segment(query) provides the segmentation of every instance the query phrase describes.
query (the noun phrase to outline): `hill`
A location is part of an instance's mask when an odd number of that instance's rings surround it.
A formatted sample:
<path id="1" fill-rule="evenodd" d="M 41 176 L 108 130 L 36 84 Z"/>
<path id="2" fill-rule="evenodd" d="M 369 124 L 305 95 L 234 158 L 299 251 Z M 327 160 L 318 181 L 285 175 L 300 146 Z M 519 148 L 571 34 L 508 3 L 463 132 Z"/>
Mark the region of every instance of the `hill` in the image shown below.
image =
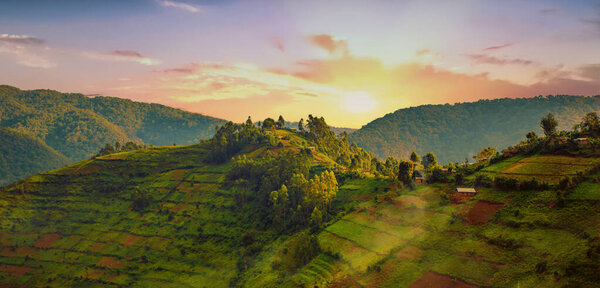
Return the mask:
<path id="1" fill-rule="evenodd" d="M 195 143 L 202 139 L 210 138 L 214 133 L 216 125 L 225 123 L 225 121 L 156 104 L 143 103 L 112 97 L 87 97 L 81 94 L 64 93 L 48 90 L 34 90 L 26 91 L 10 86 L 0 85 L 0 127 L 10 128 L 37 138 L 72 161 L 82 160 L 94 154 L 106 143 L 125 142 L 132 141 L 140 144 L 165 145 Z M 15 171 L 15 174 L 23 175 L 20 171 Z M 6 178 L 5 174 L 0 177 Z M 8 178 L 14 180 L 19 178 Z"/>
<path id="2" fill-rule="evenodd" d="M 489 146 L 496 147 L 500 150 L 521 140 L 527 132 L 534 130 L 540 135 L 539 120 L 549 112 L 553 113 L 559 123 L 559 128 L 566 129 L 578 123 L 585 113 L 600 110 L 600 97 L 566 96 L 562 95 L 542 97 L 511 99 L 481 100 L 476 102 L 450 105 L 427 105 L 401 109 L 370 122 L 357 131 L 349 135 L 350 140 L 381 158 L 391 156 L 407 159 L 412 150 L 422 155 L 428 152 L 434 152 L 441 163 L 454 162 L 464 162 L 465 157 L 470 158 L 484 147 Z"/>
<path id="3" fill-rule="evenodd" d="M 69 160 L 44 143 L 40 140 L 26 134 L 20 133 L 14 130 L 0 127 L 0 186 L 8 184 L 15 179 L 20 179 L 33 174 L 62 167 L 68 164 Z"/>
<path id="4" fill-rule="evenodd" d="M 377 172 L 384 164 L 368 156 L 363 150 L 334 139 L 332 132 L 322 131 L 326 124 L 316 117 L 305 134 L 288 130 L 258 129 L 251 124 L 225 124 L 212 140 L 189 146 L 153 147 L 107 155 L 83 161 L 65 168 L 39 174 L 0 189 L 0 284 L 21 286 L 164 287 L 573 287 L 597 287 L 600 258 L 599 158 L 595 149 L 584 155 L 521 154 L 488 162 L 461 166 L 450 178 L 465 174 L 468 186 L 478 174 L 503 173 L 524 183 L 538 176 L 540 167 L 563 165 L 559 177 L 577 177 L 577 181 L 566 187 L 554 185 L 530 189 L 520 184 L 510 187 L 480 186 L 476 196 L 457 202 L 454 181 L 409 187 L 397 182 L 393 173 L 382 175 Z M 347 158 L 354 159 L 348 167 L 344 163 Z"/>

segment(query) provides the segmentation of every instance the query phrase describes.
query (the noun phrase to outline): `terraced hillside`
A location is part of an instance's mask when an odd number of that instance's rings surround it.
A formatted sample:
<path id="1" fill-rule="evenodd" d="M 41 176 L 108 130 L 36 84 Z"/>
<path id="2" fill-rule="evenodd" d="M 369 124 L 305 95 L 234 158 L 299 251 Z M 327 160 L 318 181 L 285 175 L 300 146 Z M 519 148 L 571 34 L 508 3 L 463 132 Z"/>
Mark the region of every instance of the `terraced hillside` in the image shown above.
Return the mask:
<path id="1" fill-rule="evenodd" d="M 274 227 L 259 227 L 247 219 L 248 213 L 264 213 L 240 208 L 235 191 L 227 186 L 227 175 L 234 165 L 231 160 L 221 164 L 206 164 L 205 159 L 210 151 L 208 142 L 190 146 L 150 148 L 108 155 L 80 162 L 65 168 L 36 175 L 0 190 L 0 285 L 21 287 L 157 287 L 515 287 L 597 287 L 600 258 L 600 173 L 590 172 L 576 187 L 565 190 L 521 191 L 479 188 L 477 196 L 462 204 L 453 204 L 448 200 L 454 191 L 453 184 L 419 185 L 416 189 L 402 188 L 388 178 L 369 176 L 351 177 L 338 171 L 339 188 L 332 206 L 336 214 L 320 227 L 279 233 Z M 518 177 L 533 177 L 544 172 L 534 166 L 542 163 L 559 163 L 574 169 L 561 169 L 566 176 L 596 163 L 596 158 L 565 158 L 561 156 L 536 156 L 505 159 L 478 173 L 522 169 Z M 251 145 L 239 152 L 254 159 L 290 151 L 300 153 L 301 147 L 314 144 L 299 134 L 278 129 L 272 135 L 282 143 L 274 146 Z M 315 236 L 320 251 L 304 265 L 287 269 L 281 265 L 297 235 L 308 232 Z M 312 171 L 338 165 L 326 155 L 316 150 L 312 155 Z"/>
<path id="2" fill-rule="evenodd" d="M 581 157 L 577 157 L 558 155 L 538 155 L 527 157 L 519 155 L 490 166 L 484 168 L 478 174 L 486 174 L 490 176 L 502 176 L 519 180 L 527 180 L 535 178 L 539 181 L 554 185 L 558 184 L 561 179 L 575 177 L 587 174 L 592 171 L 600 168 L 600 158 Z"/>
<path id="3" fill-rule="evenodd" d="M 232 190 L 222 187 L 227 173 L 232 168 L 231 160 L 221 164 L 204 164 L 210 142 L 204 142 L 197 145 L 149 148 L 89 159 L 64 168 L 36 175 L 0 190 L 0 283 L 26 287 L 48 286 L 55 287 L 67 287 L 76 285 L 106 287 L 227 287 L 238 282 L 241 272 L 240 261 L 246 247 L 240 243 L 250 231 L 258 249 L 260 243 L 270 243 L 276 234 L 272 229 L 257 230 L 244 217 L 245 212 L 236 205 Z M 254 158 L 280 154 L 289 151 L 299 152 L 300 147 L 313 144 L 296 134 L 283 130 L 274 131 L 274 137 L 280 139 L 281 145 L 247 147 L 241 154 Z M 320 152 L 314 150 L 312 163 L 324 168 L 334 162 Z M 147 206 L 143 211 L 138 211 L 138 206 Z"/>

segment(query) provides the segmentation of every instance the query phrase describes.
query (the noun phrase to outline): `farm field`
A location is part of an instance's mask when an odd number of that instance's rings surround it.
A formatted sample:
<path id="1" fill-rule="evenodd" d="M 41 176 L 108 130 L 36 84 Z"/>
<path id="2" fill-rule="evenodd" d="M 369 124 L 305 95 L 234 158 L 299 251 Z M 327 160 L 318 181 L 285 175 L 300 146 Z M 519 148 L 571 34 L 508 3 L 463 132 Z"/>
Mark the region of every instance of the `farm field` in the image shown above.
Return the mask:
<path id="1" fill-rule="evenodd" d="M 463 204 L 451 204 L 443 195 L 454 189 L 453 184 L 435 184 L 401 188 L 389 179 L 370 176 L 342 180 L 332 205 L 340 213 L 314 233 L 321 251 L 305 265 L 292 270 L 281 270 L 275 265 L 295 235 L 285 233 L 278 235 L 270 228 L 258 229 L 246 221 L 243 211 L 237 208 L 234 195 L 224 184 L 232 164 L 208 165 L 203 161 L 208 149 L 202 145 L 151 148 L 113 154 L 80 162 L 68 167 L 33 176 L 0 192 L 0 283 L 18 287 L 67 287 L 79 285 L 89 287 L 357 287 L 427 287 L 433 283 L 449 283 L 450 287 L 560 287 L 573 284 L 580 288 L 594 284 L 580 279 L 576 268 L 596 261 L 591 250 L 600 232 L 600 215 L 597 174 L 589 175 L 571 191 L 507 191 L 490 188 L 480 188 L 477 195 Z M 544 174 L 538 166 L 550 163 L 564 167 L 566 172 L 589 171 L 597 159 L 545 156 L 512 159 L 489 166 L 484 172 Z M 132 210 L 132 199 L 141 190 L 152 199 L 153 208 L 143 213 Z M 250 248 L 242 244 L 249 230 L 260 245 L 251 257 L 245 256 Z M 247 155 L 271 152 L 261 147 L 243 151 Z M 559 208 L 559 197 L 565 198 Z"/>
<path id="2" fill-rule="evenodd" d="M 574 177 L 579 174 L 586 174 L 597 169 L 600 165 L 600 158 L 595 158 L 575 157 L 556 155 L 538 155 L 530 157 L 516 156 L 484 168 L 478 173 L 484 173 L 493 176 L 502 176 L 510 178 L 516 178 L 520 180 L 529 180 L 533 178 L 551 185 L 557 185 L 564 177 Z M 466 179 L 475 180 L 475 174 Z"/>

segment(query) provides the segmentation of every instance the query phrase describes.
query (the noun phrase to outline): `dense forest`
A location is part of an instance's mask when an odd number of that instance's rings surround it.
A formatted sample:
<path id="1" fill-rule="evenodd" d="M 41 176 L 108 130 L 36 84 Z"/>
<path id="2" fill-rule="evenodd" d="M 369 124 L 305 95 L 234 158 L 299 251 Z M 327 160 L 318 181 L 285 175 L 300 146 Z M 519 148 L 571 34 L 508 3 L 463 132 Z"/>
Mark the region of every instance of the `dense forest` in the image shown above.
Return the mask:
<path id="1" fill-rule="evenodd" d="M 226 121 L 155 104 L 142 103 L 113 97 L 87 97 L 81 94 L 62 93 L 50 90 L 21 90 L 12 86 L 0 85 L 0 127 L 10 128 L 38 139 L 72 161 L 82 160 L 94 154 L 107 143 L 124 143 L 132 141 L 139 144 L 164 145 L 196 143 L 202 139 L 210 138 L 214 133 L 216 125 L 224 123 Z M 1 174 L 0 178 L 12 180 L 19 179 Z M 21 171 L 14 171 L 13 175 L 22 175 Z M 33 170 L 29 172 L 39 172 L 42 170 Z"/>
<path id="2" fill-rule="evenodd" d="M 441 163 L 452 162 L 463 162 L 466 157 L 470 158 L 484 147 L 489 146 L 496 147 L 500 150 L 522 139 L 525 134 L 532 130 L 541 133 L 538 120 L 551 111 L 560 124 L 559 130 L 571 129 L 585 113 L 600 110 L 600 96 L 591 97 L 559 95 L 561 96 L 540 96 L 531 98 L 480 100 L 476 102 L 450 105 L 427 105 L 397 110 L 371 122 L 349 136 L 350 140 L 381 158 L 392 156 L 407 159 L 412 150 L 420 154 L 432 151 L 436 153 Z"/>
<path id="3" fill-rule="evenodd" d="M 38 139 L 23 133 L 7 128 L 0 127 L 0 185 L 4 185 L 9 184 L 12 180 L 19 179 L 32 174 L 61 167 L 69 164 L 69 160 L 65 157 Z"/>

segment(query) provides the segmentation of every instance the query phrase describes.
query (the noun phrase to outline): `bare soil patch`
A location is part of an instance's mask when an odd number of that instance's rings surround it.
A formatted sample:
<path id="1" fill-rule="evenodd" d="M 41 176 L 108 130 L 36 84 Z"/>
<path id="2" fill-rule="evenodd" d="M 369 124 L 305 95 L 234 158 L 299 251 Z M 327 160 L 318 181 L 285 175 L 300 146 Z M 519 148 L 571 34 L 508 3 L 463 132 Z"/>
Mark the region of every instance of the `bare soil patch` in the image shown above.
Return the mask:
<path id="1" fill-rule="evenodd" d="M 97 265 L 102 267 L 114 269 L 112 268 L 119 268 L 123 267 L 124 263 L 111 257 L 103 257 L 97 264 Z"/>
<path id="2" fill-rule="evenodd" d="M 409 284 L 409 288 L 479 288 L 479 286 L 467 283 L 459 279 L 454 279 L 446 275 L 442 275 L 431 271 L 426 273 L 417 280 L 410 285 Z"/>
<path id="3" fill-rule="evenodd" d="M 139 236 L 135 235 L 130 235 L 123 241 L 122 245 L 125 247 L 127 247 L 131 246 L 138 240 Z"/>
<path id="4" fill-rule="evenodd" d="M 423 255 L 423 251 L 420 249 L 414 246 L 407 246 L 401 250 L 396 253 L 396 257 L 400 259 L 407 260 L 415 260 L 421 258 Z"/>
<path id="5" fill-rule="evenodd" d="M 34 246 L 38 248 L 47 249 L 51 247 L 56 241 L 60 239 L 60 234 L 56 233 L 49 233 L 51 234 L 46 234 L 39 239 L 38 239 L 34 245 Z"/>
<path id="6" fill-rule="evenodd" d="M 496 212 L 505 205 L 502 203 L 497 203 L 486 201 L 478 201 L 470 210 L 466 215 L 465 219 L 469 224 L 473 225 L 477 225 L 485 223 L 494 216 Z"/>
<path id="7" fill-rule="evenodd" d="M 16 275 L 23 275 L 34 269 L 31 267 L 26 266 L 6 265 L 0 265 L 0 271 L 10 273 Z"/>
<path id="8" fill-rule="evenodd" d="M 4 247 L 0 252 L 0 256 L 9 257 L 21 257 L 30 256 L 36 253 L 37 249 L 33 247 L 29 246 L 25 246 L 21 247 L 17 247 L 15 248 L 9 247 Z"/>
<path id="9" fill-rule="evenodd" d="M 106 243 L 105 243 L 98 242 L 94 243 L 91 249 L 92 252 L 98 252 L 102 250 L 106 244 Z"/>

